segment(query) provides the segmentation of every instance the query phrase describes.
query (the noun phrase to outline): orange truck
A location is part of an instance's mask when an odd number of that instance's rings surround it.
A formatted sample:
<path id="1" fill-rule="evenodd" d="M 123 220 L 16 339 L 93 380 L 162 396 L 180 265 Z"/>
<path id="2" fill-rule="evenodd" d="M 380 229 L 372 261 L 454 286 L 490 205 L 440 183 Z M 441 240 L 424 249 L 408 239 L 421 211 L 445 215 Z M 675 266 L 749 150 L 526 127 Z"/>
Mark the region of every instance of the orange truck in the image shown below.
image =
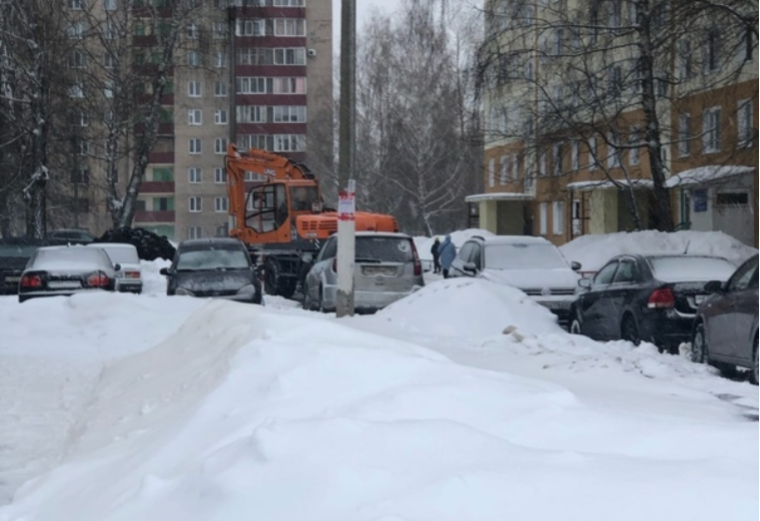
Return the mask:
<path id="1" fill-rule="evenodd" d="M 322 242 L 338 231 L 338 213 L 325 207 L 318 181 L 306 166 L 280 155 L 255 148 L 240 152 L 235 145 L 229 145 L 225 159 L 230 214 L 233 219 L 230 235 L 242 241 L 257 259 L 264 272 L 264 285 L 267 293 L 289 298 L 295 293 L 319 252 Z M 356 231 L 398 232 L 398 224 L 391 215 L 357 212 L 355 217 Z"/>

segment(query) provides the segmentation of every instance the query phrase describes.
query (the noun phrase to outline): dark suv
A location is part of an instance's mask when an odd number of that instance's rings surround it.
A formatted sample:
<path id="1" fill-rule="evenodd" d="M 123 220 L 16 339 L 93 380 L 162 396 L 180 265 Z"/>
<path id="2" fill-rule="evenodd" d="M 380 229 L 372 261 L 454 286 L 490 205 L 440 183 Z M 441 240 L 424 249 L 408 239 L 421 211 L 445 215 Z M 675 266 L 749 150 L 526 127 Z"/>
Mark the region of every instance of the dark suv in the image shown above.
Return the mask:
<path id="1" fill-rule="evenodd" d="M 259 304 L 263 304 L 261 286 L 257 270 L 245 246 L 239 240 L 227 238 L 197 239 L 184 241 L 178 246 L 170 267 L 161 269 L 160 274 L 167 276 L 167 295 L 210 297 Z"/>
<path id="2" fill-rule="evenodd" d="M 705 285 L 705 291 L 712 294 L 699 307 L 694 327 L 692 343 L 692 360 L 699 363 L 709 363 L 728 373 L 736 366 L 750 368 L 750 381 L 757 386 L 759 377 L 758 372 L 758 255 L 755 255 L 740 266 L 727 282 L 716 280 Z"/>

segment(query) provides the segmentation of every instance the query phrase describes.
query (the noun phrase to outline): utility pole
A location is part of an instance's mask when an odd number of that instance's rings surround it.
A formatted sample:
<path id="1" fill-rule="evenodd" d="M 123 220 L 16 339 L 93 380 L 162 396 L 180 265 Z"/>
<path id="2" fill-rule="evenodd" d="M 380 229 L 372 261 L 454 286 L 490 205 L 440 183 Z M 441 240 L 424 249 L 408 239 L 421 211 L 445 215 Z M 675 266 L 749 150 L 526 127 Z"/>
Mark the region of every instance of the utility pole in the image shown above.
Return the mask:
<path id="1" fill-rule="evenodd" d="M 356 99 L 355 95 L 356 73 L 356 0 L 342 0 L 341 9 L 340 100 L 339 146 L 339 187 L 340 195 L 339 206 L 337 268 L 338 279 L 336 301 L 336 313 L 338 317 L 354 315 L 355 226 L 354 215 L 355 188 L 353 178 L 355 170 L 355 141 Z"/>
<path id="2" fill-rule="evenodd" d="M 237 60 L 236 53 L 237 2 L 230 1 L 227 8 L 228 22 L 228 61 L 229 73 L 227 93 L 229 101 L 228 113 L 228 145 L 236 144 L 237 140 L 237 116 L 236 93 L 236 64 Z M 226 235 L 229 235 L 229 230 L 237 226 L 234 216 L 228 216 Z"/>

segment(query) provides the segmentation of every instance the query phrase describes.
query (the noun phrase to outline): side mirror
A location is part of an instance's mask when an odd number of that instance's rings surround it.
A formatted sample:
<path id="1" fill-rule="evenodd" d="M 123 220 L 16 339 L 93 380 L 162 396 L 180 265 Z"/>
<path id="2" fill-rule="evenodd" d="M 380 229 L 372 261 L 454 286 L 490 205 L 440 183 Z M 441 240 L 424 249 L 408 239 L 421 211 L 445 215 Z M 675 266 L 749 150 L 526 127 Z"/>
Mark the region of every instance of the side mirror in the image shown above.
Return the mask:
<path id="1" fill-rule="evenodd" d="M 574 271 L 578 271 L 582 268 L 582 264 L 576 261 L 572 261 L 571 264 L 571 269 Z"/>
<path id="2" fill-rule="evenodd" d="M 477 267 L 474 262 L 473 264 L 472 262 L 468 262 L 463 264 L 463 270 L 469 273 L 473 273 L 473 274 L 477 272 Z"/>
<path id="3" fill-rule="evenodd" d="M 167 268 L 161 268 L 159 272 L 161 275 L 168 276 L 169 274 L 169 269 Z"/>
<path id="4" fill-rule="evenodd" d="M 122 267 L 119 263 L 115 264 L 114 265 L 114 270 L 118 272 L 119 271 L 121 271 Z"/>
<path id="5" fill-rule="evenodd" d="M 592 279 L 588 278 L 582 278 L 578 280 L 578 286 L 582 288 L 587 289 L 591 287 L 592 283 Z"/>
<path id="6" fill-rule="evenodd" d="M 713 293 L 719 293 L 724 291 L 724 285 L 721 281 L 713 280 L 714 281 L 707 282 L 704 287 L 705 292 L 712 294 Z"/>

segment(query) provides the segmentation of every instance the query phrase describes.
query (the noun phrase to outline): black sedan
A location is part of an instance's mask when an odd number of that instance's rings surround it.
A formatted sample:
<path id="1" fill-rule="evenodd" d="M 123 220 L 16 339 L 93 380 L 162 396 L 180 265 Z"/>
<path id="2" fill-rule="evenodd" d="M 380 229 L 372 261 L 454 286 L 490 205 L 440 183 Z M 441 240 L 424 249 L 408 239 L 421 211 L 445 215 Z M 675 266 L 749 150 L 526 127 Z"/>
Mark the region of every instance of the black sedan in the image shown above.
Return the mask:
<path id="1" fill-rule="evenodd" d="M 8 239 L 0 240 L 0 294 L 17 294 L 21 276 L 29 260 L 37 249 L 45 243 L 33 239 L 19 238 Z"/>
<path id="2" fill-rule="evenodd" d="M 693 323 L 699 304 L 708 296 L 704 285 L 711 280 L 727 280 L 735 270 L 735 266 L 724 258 L 709 256 L 683 255 L 620 255 L 612 259 L 596 273 L 593 279 L 581 279 L 578 284 L 587 290 L 580 294 L 571 309 L 571 333 L 582 334 L 598 340 L 612 340 L 623 339 L 638 344 L 642 341 L 652 342 L 662 351 L 677 352 L 679 344 L 690 341 Z"/>
<path id="3" fill-rule="evenodd" d="M 164 268 L 159 272 L 167 277 L 167 295 L 202 297 L 211 297 L 258 304 L 263 304 L 262 292 L 258 272 L 245 246 L 239 240 L 224 238 L 196 239 L 184 241 L 178 246 L 172 264 L 169 268 Z"/>
<path id="4" fill-rule="evenodd" d="M 699 363 L 709 363 L 730 374 L 735 366 L 750 368 L 750 382 L 758 385 L 758 256 L 756 255 L 740 266 L 727 282 L 715 281 L 709 282 L 705 289 L 713 293 L 699 307 L 695 323 L 691 352 L 692 360 Z"/>

